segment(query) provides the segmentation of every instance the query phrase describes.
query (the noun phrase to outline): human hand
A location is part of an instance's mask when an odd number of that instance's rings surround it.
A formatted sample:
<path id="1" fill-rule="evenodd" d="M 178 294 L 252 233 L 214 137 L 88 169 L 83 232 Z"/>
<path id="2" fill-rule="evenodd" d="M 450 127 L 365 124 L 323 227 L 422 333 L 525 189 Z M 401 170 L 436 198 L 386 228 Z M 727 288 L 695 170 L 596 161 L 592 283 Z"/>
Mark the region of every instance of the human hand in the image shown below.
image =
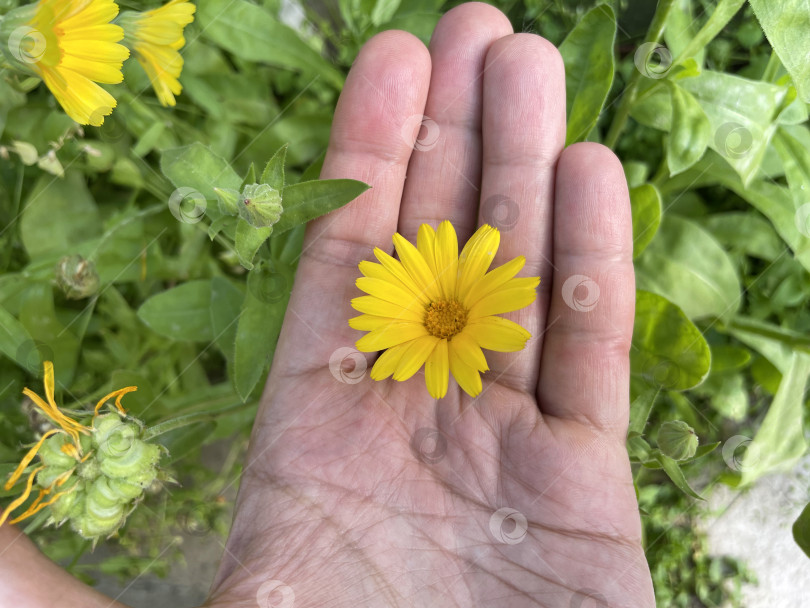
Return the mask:
<path id="1" fill-rule="evenodd" d="M 359 178 L 373 187 L 351 205 L 311 223 L 274 362 L 254 428 L 231 534 L 208 606 L 285 606 L 378 606 L 585 606 L 588 600 L 613 607 L 653 607 L 652 583 L 641 543 L 641 528 L 625 444 L 629 403 L 629 352 L 634 313 L 634 282 L 629 198 L 621 164 L 609 150 L 596 144 L 578 144 L 565 149 L 565 87 L 562 60 L 553 45 L 533 34 L 512 34 L 508 20 L 492 6 L 468 3 L 449 12 L 438 24 L 429 53 L 414 36 L 396 31 L 376 35 L 360 52 L 339 101 L 322 178 Z M 329 369 L 335 350 L 352 345 L 362 335 L 347 326 L 360 260 L 369 259 L 374 246 L 389 249 L 394 231 L 414 242 L 419 224 L 451 220 L 462 244 L 480 223 L 500 224 L 492 206 L 503 199 L 510 212 L 495 265 L 522 254 L 528 259 L 522 275 L 542 277 L 536 303 L 510 316 L 533 334 L 523 352 L 490 354 L 482 393 L 473 400 L 452 383 L 445 399 L 433 400 L 421 380 L 341 383 Z M 587 276 L 599 290 L 595 305 L 579 306 L 562 287 L 574 275 Z M 407 136 L 424 114 L 436 122 L 427 133 L 438 140 L 413 144 Z"/>

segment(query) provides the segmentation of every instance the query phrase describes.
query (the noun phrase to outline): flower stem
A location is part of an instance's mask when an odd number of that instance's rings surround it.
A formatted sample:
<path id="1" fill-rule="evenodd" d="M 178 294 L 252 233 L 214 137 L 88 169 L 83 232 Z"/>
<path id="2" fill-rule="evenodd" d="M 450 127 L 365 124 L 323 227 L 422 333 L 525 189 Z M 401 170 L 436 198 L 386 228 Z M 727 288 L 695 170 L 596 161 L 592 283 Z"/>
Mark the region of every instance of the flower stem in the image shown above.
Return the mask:
<path id="1" fill-rule="evenodd" d="M 620 135 L 626 124 L 630 110 L 636 98 L 638 84 L 642 75 L 640 70 L 636 68 L 633 72 L 627 84 L 619 106 L 604 141 L 605 145 L 613 149 L 617 142 Z M 657 43 L 663 33 L 669 13 L 675 0 L 659 0 L 653 19 L 645 37 L 645 42 Z"/>

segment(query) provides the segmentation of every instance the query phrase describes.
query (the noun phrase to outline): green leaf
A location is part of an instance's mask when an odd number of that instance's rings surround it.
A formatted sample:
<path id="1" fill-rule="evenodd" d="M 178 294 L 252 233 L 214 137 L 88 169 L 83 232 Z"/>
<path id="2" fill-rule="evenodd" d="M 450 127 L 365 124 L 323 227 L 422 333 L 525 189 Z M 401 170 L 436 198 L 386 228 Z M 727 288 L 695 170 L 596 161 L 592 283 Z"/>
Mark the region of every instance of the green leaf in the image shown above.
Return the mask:
<path id="1" fill-rule="evenodd" d="M 707 397 L 711 408 L 726 418 L 739 422 L 744 420 L 748 412 L 749 400 L 742 373 L 724 373 L 716 374 L 712 372 L 701 385 L 694 389 L 698 395 Z"/>
<path id="2" fill-rule="evenodd" d="M 566 81 L 567 121 L 566 145 L 585 140 L 595 125 L 602 109 L 612 84 L 614 71 L 613 47 L 616 33 L 616 22 L 614 12 L 608 4 L 602 4 L 592 9 L 581 18 L 559 47 L 565 65 Z"/>
<path id="3" fill-rule="evenodd" d="M 101 231 L 101 223 L 96 205 L 86 186 L 83 174 L 71 171 L 61 180 L 43 175 L 35 184 L 24 204 L 19 226 L 21 239 L 28 254 L 32 259 L 44 257 L 48 255 L 73 253 L 77 243 L 98 235 Z"/>
<path id="4" fill-rule="evenodd" d="M 700 500 L 706 500 L 692 489 L 685 477 L 678 462 L 671 458 L 659 452 L 654 455 L 655 458 L 660 464 L 663 469 L 677 487 L 690 496 Z"/>
<path id="5" fill-rule="evenodd" d="M 243 401 L 247 401 L 272 359 L 284 316 L 293 281 L 262 263 L 248 274 L 248 288 L 239 318 L 235 342 L 234 357 L 234 385 Z"/>
<path id="6" fill-rule="evenodd" d="M 692 0 L 675 0 L 669 14 L 664 32 L 664 40 L 667 48 L 673 57 L 679 57 L 697 32 L 695 17 L 692 7 Z M 704 50 L 702 49 L 693 56 L 699 66 L 703 65 Z"/>
<path id="7" fill-rule="evenodd" d="M 240 191 L 244 189 L 248 185 L 257 183 L 256 180 L 256 174 L 255 163 L 251 162 L 249 167 L 242 181 Z"/>
<path id="8" fill-rule="evenodd" d="M 394 15 L 401 4 L 401 0 L 376 0 L 374 7 L 371 14 L 371 20 L 373 25 L 377 26 L 389 22 Z"/>
<path id="9" fill-rule="evenodd" d="M 235 250 L 243 267 L 249 270 L 253 268 L 253 260 L 258 250 L 274 231 L 274 226 L 262 227 L 255 227 L 240 217 L 237 224 L 235 239 Z"/>
<path id="10" fill-rule="evenodd" d="M 661 294 L 679 306 L 690 318 L 711 317 L 730 318 L 739 307 L 741 287 L 733 263 L 728 255 L 709 233 L 692 221 L 674 216 L 665 216 L 658 235 L 636 261 L 637 284 L 639 288 Z"/>
<path id="11" fill-rule="evenodd" d="M 793 537 L 796 543 L 809 558 L 810 556 L 810 503 L 808 503 L 792 526 Z"/>
<path id="12" fill-rule="evenodd" d="M 211 325 L 215 343 L 222 352 L 230 364 L 233 360 L 234 348 L 239 315 L 245 297 L 242 291 L 230 281 L 222 277 L 214 277 L 211 281 L 211 300 L 210 305 Z"/>
<path id="13" fill-rule="evenodd" d="M 0 305 L 0 352 L 29 372 L 36 375 L 41 374 L 42 364 L 42 358 L 31 336 L 23 325 L 4 308 Z"/>
<path id="14" fill-rule="evenodd" d="M 810 272 L 810 240 L 798 228 L 799 218 L 792 195 L 786 187 L 766 181 L 754 181 L 746 187 L 736 174 L 722 162 L 715 153 L 709 152 L 692 169 L 668 181 L 665 185 L 675 191 L 714 184 L 719 184 L 729 189 L 752 205 L 770 221 L 781 238 L 792 250 L 795 258 Z"/>
<path id="15" fill-rule="evenodd" d="M 750 0 L 751 5 L 771 45 L 792 78 L 801 97 L 805 102 L 810 103 L 810 44 L 810 14 L 806 0 L 782 0 L 775 2 L 768 0 Z"/>
<path id="16" fill-rule="evenodd" d="M 631 370 L 637 381 L 642 380 L 653 389 L 685 390 L 700 384 L 709 373 L 711 358 L 709 346 L 700 331 L 675 304 L 656 294 L 639 290 L 636 296 L 636 307 L 631 356 Z"/>
<path id="17" fill-rule="evenodd" d="M 671 130 L 667 145 L 667 161 L 671 175 L 681 173 L 696 163 L 703 155 L 710 140 L 711 128 L 708 117 L 692 94 L 676 84 L 670 82 L 670 87 L 672 98 L 672 117 Z"/>
<path id="18" fill-rule="evenodd" d="M 805 397 L 804 393 L 810 371 L 810 355 L 796 352 L 792 356 L 790 367 L 780 383 L 779 388 L 757 433 L 745 452 L 740 467 L 742 474 L 740 486 L 748 485 L 766 473 L 776 470 L 788 470 L 801 458 L 807 447 L 803 429 L 803 408 Z"/>
<path id="19" fill-rule="evenodd" d="M 160 163 L 162 172 L 173 183 L 176 188 L 190 188 L 202 194 L 207 201 L 215 201 L 216 197 L 213 188 L 218 187 L 236 190 L 240 188 L 242 180 L 225 160 L 213 153 L 209 148 L 198 142 L 189 145 L 177 148 L 168 149 L 163 152 Z M 212 212 L 212 205 L 208 205 L 208 212 Z"/>
<path id="20" fill-rule="evenodd" d="M 197 450 L 216 429 L 216 421 L 201 421 L 185 425 L 160 433 L 156 442 L 167 448 L 169 454 L 163 461 L 164 466 L 174 463 Z"/>
<path id="21" fill-rule="evenodd" d="M 80 327 L 67 327 L 57 319 L 54 303 L 53 290 L 50 284 L 38 283 L 30 286 L 25 295 L 20 313 L 20 321 L 26 328 L 32 337 L 40 352 L 47 351 L 48 358 L 54 363 L 55 378 L 58 384 L 69 387 L 73 379 L 79 352 L 80 341 L 72 330 Z"/>
<path id="22" fill-rule="evenodd" d="M 286 154 L 288 146 L 286 143 L 270 158 L 261 175 L 260 182 L 266 184 L 281 192 L 285 185 L 285 175 L 284 173 Z"/>
<path id="23" fill-rule="evenodd" d="M 198 5 L 197 15 L 203 36 L 242 59 L 252 62 L 267 63 L 294 70 L 299 70 L 315 77 L 322 77 L 336 89 L 342 88 L 344 78 L 341 72 L 334 67 L 303 41 L 299 33 L 280 22 L 265 9 L 244 0 L 209 0 Z"/>
<path id="24" fill-rule="evenodd" d="M 211 295 L 211 282 L 207 280 L 197 280 L 187 282 L 166 291 L 161 292 L 147 299 L 138 310 L 138 317 L 155 332 L 175 340 L 209 342 L 213 337 L 209 310 Z"/>
<path id="25" fill-rule="evenodd" d="M 660 194 L 653 184 L 643 184 L 630 190 L 630 195 L 633 230 L 633 253 L 634 259 L 640 255 L 653 239 L 657 232 L 661 221 L 662 208 Z"/>
<path id="26" fill-rule="evenodd" d="M 274 225 L 275 234 L 280 234 L 296 226 L 307 222 L 350 202 L 371 187 L 362 182 L 349 179 L 333 179 L 303 182 L 285 187 L 282 192 L 282 198 L 283 212 L 279 222 Z"/>
<path id="27" fill-rule="evenodd" d="M 789 87 L 744 78 L 726 73 L 704 70 L 699 76 L 678 80 L 678 85 L 693 95 L 708 118 L 710 125 L 709 147 L 718 152 L 734 169 L 745 184 L 749 183 L 758 171 L 772 136 L 777 126 L 776 119 L 788 94 Z M 666 89 L 658 80 L 651 84 L 644 83 L 639 89 L 637 100 L 631 110 L 631 115 L 642 124 L 670 132 L 672 126 L 672 99 Z"/>
<path id="28" fill-rule="evenodd" d="M 734 252 L 736 251 L 768 261 L 773 261 L 784 253 L 785 245 L 780 239 L 769 222 L 756 211 L 712 213 L 696 220 L 717 239 L 720 243 Z"/>
<path id="29" fill-rule="evenodd" d="M 773 145 L 780 157 L 794 202 L 797 209 L 810 202 L 810 152 L 784 128 L 779 128 L 773 139 Z M 810 228 L 810 220 L 804 225 L 805 229 Z"/>

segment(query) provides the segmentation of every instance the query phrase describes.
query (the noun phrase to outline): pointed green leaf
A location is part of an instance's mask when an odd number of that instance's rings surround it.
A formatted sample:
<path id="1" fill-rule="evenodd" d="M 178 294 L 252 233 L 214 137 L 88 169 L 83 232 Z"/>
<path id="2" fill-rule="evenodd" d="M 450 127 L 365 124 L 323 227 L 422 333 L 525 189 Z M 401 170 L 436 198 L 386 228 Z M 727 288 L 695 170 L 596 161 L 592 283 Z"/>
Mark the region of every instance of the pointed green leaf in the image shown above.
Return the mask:
<path id="1" fill-rule="evenodd" d="M 750 0 L 751 5 L 771 45 L 792 78 L 801 97 L 805 102 L 810 103 L 810 44 L 810 14 L 806 0 L 781 0 L 777 3 L 770 0 Z"/>
<path id="2" fill-rule="evenodd" d="M 630 194 L 633 230 L 633 254 L 634 258 L 640 255 L 653 239 L 657 232 L 661 221 L 662 208 L 660 194 L 653 184 L 643 184 L 630 190 Z"/>
<path id="3" fill-rule="evenodd" d="M 809 558 L 810 556 L 810 503 L 808 503 L 792 526 L 793 537 L 796 543 Z"/>
<path id="4" fill-rule="evenodd" d="M 239 190 L 242 180 L 225 160 L 213 152 L 203 144 L 197 142 L 184 147 L 168 149 L 163 152 L 160 163 L 162 171 L 176 188 L 191 188 L 202 194 L 209 201 L 215 201 L 214 187 L 226 188 Z M 209 204 L 208 212 L 212 210 Z"/>
<path id="5" fill-rule="evenodd" d="M 643 394 L 645 385 L 654 390 L 661 389 L 681 391 L 694 387 L 702 382 L 710 371 L 711 353 L 706 340 L 698 329 L 675 304 L 656 294 L 639 290 L 636 297 L 636 306 L 631 355 L 631 369 L 636 385 L 643 388 L 635 390 L 637 394 Z M 631 427 L 637 431 L 643 431 L 643 424 Z"/>
<path id="6" fill-rule="evenodd" d="M 714 238 L 696 223 L 680 217 L 666 215 L 663 220 L 657 235 L 636 262 L 637 285 L 641 289 L 654 292 L 664 296 L 679 306 L 690 318 L 711 317 L 730 318 L 739 307 L 741 288 L 735 267 L 729 256 Z"/>
<path id="7" fill-rule="evenodd" d="M 592 9 L 581 18 L 559 47 L 565 65 L 566 81 L 567 121 L 566 145 L 586 139 L 596 123 L 612 84 L 614 72 L 613 48 L 616 32 L 616 20 L 612 8 L 606 4 L 602 4 Z"/>
<path id="8" fill-rule="evenodd" d="M 307 222 L 351 202 L 370 187 L 362 182 L 349 179 L 334 179 L 332 180 L 317 180 L 286 186 L 282 192 L 283 213 L 279 221 L 274 227 L 276 234 L 280 234 L 296 226 Z"/>
<path id="9" fill-rule="evenodd" d="M 242 59 L 252 62 L 267 63 L 321 77 L 338 90 L 343 87 L 344 75 L 304 41 L 300 34 L 277 19 L 266 9 L 244 0 L 231 0 L 225 9 L 219 2 L 202 2 L 198 4 L 197 14 L 202 35 Z"/>
<path id="10" fill-rule="evenodd" d="M 285 179 L 284 172 L 286 155 L 288 144 L 285 144 L 271 157 L 261 175 L 260 182 L 266 184 L 281 192 L 285 185 Z"/>
<path id="11" fill-rule="evenodd" d="M 753 440 L 747 448 L 740 464 L 741 475 L 740 486 L 749 485 L 764 474 L 776 470 L 788 470 L 800 459 L 807 449 L 803 428 L 803 410 L 805 398 L 805 388 L 810 372 L 810 354 L 795 352 L 792 356 L 789 369 L 782 379 L 773 401 Z"/>
<path id="12" fill-rule="evenodd" d="M 292 286 L 291 281 L 262 262 L 248 274 L 248 288 L 239 318 L 234 349 L 234 385 L 243 401 L 247 401 L 272 359 Z"/>
<path id="13" fill-rule="evenodd" d="M 166 291 L 161 292 L 147 299 L 138 310 L 138 317 L 157 333 L 176 340 L 209 342 L 213 338 L 209 308 L 211 296 L 211 282 L 207 280 L 197 280 L 187 282 Z"/>
<path id="14" fill-rule="evenodd" d="M 671 175 L 681 173 L 693 165 L 703 156 L 710 140 L 711 128 L 708 118 L 697 101 L 692 94 L 676 84 L 670 82 L 670 88 L 672 96 L 672 126 L 668 140 L 667 149 L 667 161 Z"/>

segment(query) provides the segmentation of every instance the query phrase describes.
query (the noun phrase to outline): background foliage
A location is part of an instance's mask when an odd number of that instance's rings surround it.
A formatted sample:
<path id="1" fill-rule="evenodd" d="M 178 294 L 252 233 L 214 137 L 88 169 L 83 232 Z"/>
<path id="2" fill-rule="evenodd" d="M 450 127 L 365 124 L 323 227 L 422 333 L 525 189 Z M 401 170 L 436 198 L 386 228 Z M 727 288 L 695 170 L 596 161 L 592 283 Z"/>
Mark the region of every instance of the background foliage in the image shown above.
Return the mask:
<path id="1" fill-rule="evenodd" d="M 126 82 L 113 90 L 120 103 L 101 128 L 81 128 L 61 113 L 44 86 L 0 70 L 0 463 L 13 463 L 44 423 L 20 397 L 23 386 L 38 387 L 42 359 L 54 359 L 60 403 L 78 410 L 113 387 L 139 386 L 125 401 L 131 413 L 151 426 L 164 423 L 159 439 L 170 449 L 169 468 L 182 485 L 155 489 L 116 539 L 120 554 L 91 568 L 76 564 L 88 545 L 67 530 L 42 528 L 43 516 L 27 526 L 47 552 L 86 578 L 100 571 L 131 578 L 145 568 L 164 574 L 180 550 L 166 550 L 166 539 L 198 530 L 227 534 L 229 501 L 291 287 L 304 230 L 295 224 L 350 200 L 363 190 L 349 184 L 318 194 L 312 184 L 299 191 L 301 200 L 316 201 L 268 239 L 241 235 L 237 223 L 224 221 L 213 187 L 239 189 L 286 143 L 286 186 L 317 178 L 336 100 L 351 62 L 366 39 L 386 28 L 408 29 L 427 43 L 440 14 L 458 3 L 439 0 L 341 0 L 295 9 L 273 0 L 199 0 L 195 22 L 186 30 L 184 89 L 174 110 L 160 107 L 139 67 L 125 64 Z M 704 494 L 717 482 L 744 488 L 769 471 L 791 468 L 806 450 L 805 387 L 810 370 L 810 314 L 805 303 L 810 284 L 810 72 L 807 6 L 799 0 L 718 0 L 611 1 L 494 1 L 511 19 L 516 31 L 538 32 L 560 46 L 567 68 L 568 141 L 603 141 L 621 156 L 631 189 L 638 293 L 632 359 L 630 450 L 659 606 L 716 606 L 737 596 L 745 568 L 730 559 L 709 557 L 694 524 Z M 679 460 L 656 442 L 661 423 L 685 420 L 701 440 L 695 456 Z M 77 255 L 93 262 L 100 283 L 78 298 L 59 279 L 63 257 Z M 226 455 L 214 469 L 201 464 L 200 449 L 225 438 Z M 808 551 L 810 509 L 793 527 L 797 542 Z M 141 11 L 153 4 L 131 0 L 121 7 Z M 0 12 L 18 5 L 15 0 L 0 0 Z"/>

